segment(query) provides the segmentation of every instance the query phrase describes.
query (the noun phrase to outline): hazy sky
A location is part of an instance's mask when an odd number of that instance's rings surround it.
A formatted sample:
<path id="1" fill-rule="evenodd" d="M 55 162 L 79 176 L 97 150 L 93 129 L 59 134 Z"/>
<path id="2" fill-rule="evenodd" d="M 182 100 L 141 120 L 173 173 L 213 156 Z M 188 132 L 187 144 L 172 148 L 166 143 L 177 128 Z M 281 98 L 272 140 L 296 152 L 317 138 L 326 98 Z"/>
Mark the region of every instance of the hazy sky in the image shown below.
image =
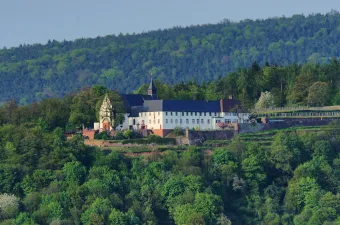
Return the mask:
<path id="1" fill-rule="evenodd" d="M 226 18 L 236 21 L 248 18 L 253 19 L 280 16 L 290 16 L 294 14 L 325 13 L 332 9 L 340 10 L 340 0 L 240 0 L 119 0 L 0 0 L 0 47 L 7 47 L 18 46 L 19 44 L 46 43 L 48 39 L 63 40 L 73 40 L 77 38 L 103 36 L 110 34 L 128 33 L 147 31 L 162 28 L 210 23 L 216 23 Z"/>

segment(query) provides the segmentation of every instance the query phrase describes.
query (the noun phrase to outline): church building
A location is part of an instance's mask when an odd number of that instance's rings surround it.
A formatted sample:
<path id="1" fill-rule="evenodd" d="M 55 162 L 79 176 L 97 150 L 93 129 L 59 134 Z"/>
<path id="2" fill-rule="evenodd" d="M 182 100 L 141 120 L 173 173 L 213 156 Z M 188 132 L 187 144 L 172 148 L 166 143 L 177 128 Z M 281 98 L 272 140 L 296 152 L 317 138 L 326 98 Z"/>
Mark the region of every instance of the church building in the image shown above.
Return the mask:
<path id="1" fill-rule="evenodd" d="M 147 129 L 157 135 L 164 137 L 176 127 L 180 127 L 184 129 L 211 130 L 223 129 L 230 125 L 236 126 L 240 123 L 248 123 L 249 113 L 241 111 L 242 107 L 240 102 L 231 96 L 227 99 L 223 99 L 214 101 L 196 100 L 162 100 L 157 98 L 157 90 L 152 78 L 146 95 L 134 94 L 121 94 L 125 110 L 124 117 L 124 122 L 113 129 L 120 130 L 130 129 L 132 130 Z M 100 112 L 100 122 L 94 124 L 94 130 L 112 130 L 112 113 L 114 106 L 111 105 L 109 98 L 105 96 Z"/>

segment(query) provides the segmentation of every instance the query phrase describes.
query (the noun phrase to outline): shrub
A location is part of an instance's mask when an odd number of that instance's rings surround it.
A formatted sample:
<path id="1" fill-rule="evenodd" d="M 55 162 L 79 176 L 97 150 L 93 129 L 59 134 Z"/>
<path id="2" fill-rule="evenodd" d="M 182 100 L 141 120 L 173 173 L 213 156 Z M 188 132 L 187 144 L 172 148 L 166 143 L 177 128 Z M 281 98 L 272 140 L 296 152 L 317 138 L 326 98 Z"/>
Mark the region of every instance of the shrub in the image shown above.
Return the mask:
<path id="1" fill-rule="evenodd" d="M 109 139 L 108 135 L 106 131 L 102 131 L 104 132 L 101 132 L 97 134 L 94 135 L 94 139 L 104 140 L 108 140 Z"/>
<path id="2" fill-rule="evenodd" d="M 130 130 L 125 130 L 123 134 L 126 139 L 131 139 L 133 136 L 133 132 Z"/>
<path id="3" fill-rule="evenodd" d="M 123 140 L 124 139 L 124 135 L 122 131 L 121 133 L 120 131 L 116 133 L 115 138 L 117 140 Z"/>
<path id="4" fill-rule="evenodd" d="M 183 136 L 185 134 L 184 130 L 180 127 L 175 127 L 173 131 L 172 130 L 172 134 L 174 134 L 176 136 Z"/>

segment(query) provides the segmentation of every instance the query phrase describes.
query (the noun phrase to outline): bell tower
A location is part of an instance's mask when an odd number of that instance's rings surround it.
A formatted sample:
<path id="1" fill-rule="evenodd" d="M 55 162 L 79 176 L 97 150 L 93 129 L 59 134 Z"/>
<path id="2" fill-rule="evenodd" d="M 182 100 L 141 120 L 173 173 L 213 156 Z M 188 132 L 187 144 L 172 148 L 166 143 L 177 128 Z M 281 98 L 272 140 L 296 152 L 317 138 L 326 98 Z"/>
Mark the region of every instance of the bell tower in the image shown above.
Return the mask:
<path id="1" fill-rule="evenodd" d="M 150 83 L 148 90 L 148 95 L 151 96 L 151 97 L 156 99 L 157 97 L 157 90 L 154 83 L 152 77 Z"/>
<path id="2" fill-rule="evenodd" d="M 100 129 L 103 130 L 107 130 L 105 131 L 111 130 L 112 120 L 112 105 L 108 96 L 108 94 L 106 94 L 104 98 L 103 102 L 100 109 L 99 116 Z"/>

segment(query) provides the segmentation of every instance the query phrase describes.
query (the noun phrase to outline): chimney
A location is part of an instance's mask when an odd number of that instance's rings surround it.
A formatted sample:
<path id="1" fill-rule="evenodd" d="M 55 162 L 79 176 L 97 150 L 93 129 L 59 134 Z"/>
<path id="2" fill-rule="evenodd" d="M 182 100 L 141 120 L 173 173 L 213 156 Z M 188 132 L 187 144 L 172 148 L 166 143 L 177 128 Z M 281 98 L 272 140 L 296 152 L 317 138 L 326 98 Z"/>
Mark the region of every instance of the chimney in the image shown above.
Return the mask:
<path id="1" fill-rule="evenodd" d="M 229 95 L 229 99 L 233 99 L 233 96 L 231 95 Z"/>

